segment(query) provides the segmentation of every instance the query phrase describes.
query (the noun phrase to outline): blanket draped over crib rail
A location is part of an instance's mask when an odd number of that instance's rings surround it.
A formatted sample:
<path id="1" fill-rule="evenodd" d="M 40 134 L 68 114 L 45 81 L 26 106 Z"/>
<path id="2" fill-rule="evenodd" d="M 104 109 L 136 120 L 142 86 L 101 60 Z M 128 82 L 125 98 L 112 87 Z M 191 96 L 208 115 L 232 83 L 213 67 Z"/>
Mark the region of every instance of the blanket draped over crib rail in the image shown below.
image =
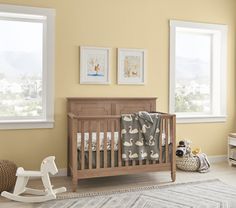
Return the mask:
<path id="1" fill-rule="evenodd" d="M 160 122 L 161 118 L 158 113 L 150 113 L 142 111 L 132 114 L 125 114 L 121 115 L 121 124 L 122 146 L 122 159 L 126 161 L 127 160 L 141 160 L 145 159 L 154 160 L 159 160 L 159 150 Z"/>

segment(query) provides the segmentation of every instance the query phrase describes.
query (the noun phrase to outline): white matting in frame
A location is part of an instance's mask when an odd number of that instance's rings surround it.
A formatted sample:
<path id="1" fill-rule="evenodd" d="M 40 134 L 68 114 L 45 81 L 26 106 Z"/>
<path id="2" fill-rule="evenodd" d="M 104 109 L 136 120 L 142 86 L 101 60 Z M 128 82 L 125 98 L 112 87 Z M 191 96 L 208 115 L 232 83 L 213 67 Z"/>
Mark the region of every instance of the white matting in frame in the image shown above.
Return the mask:
<path id="1" fill-rule="evenodd" d="M 118 51 L 118 84 L 126 84 L 141 85 L 145 84 L 145 77 L 146 71 L 145 73 L 146 67 L 146 50 L 144 49 L 131 49 L 119 48 Z"/>
<path id="2" fill-rule="evenodd" d="M 80 83 L 83 84 L 109 84 L 110 82 L 110 48 L 94 47 L 81 46 L 80 49 Z"/>

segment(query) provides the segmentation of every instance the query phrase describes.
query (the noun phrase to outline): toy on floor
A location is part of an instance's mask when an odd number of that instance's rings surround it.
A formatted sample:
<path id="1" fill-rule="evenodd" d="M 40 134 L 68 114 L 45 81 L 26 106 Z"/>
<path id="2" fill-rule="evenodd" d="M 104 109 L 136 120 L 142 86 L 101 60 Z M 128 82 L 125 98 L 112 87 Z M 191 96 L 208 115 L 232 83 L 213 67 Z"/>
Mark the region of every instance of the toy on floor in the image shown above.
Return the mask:
<path id="1" fill-rule="evenodd" d="M 194 148 L 192 152 L 191 149 L 191 145 L 190 147 L 191 141 L 189 140 L 181 140 L 178 145 L 176 151 L 176 166 L 180 169 L 186 171 L 197 171 L 203 173 L 208 172 L 210 167 L 210 164 L 206 154 L 202 153 L 200 148 Z"/>
<path id="2" fill-rule="evenodd" d="M 62 187 L 54 190 L 49 177 L 49 172 L 53 175 L 58 174 L 58 170 L 55 163 L 55 156 L 49 156 L 42 161 L 40 171 L 26 171 L 21 167 L 18 168 L 16 173 L 17 179 L 13 193 L 10 193 L 6 191 L 2 192 L 1 195 L 7 198 L 15 201 L 24 202 L 42 202 L 54 199 L 56 199 L 56 195 L 57 193 L 61 193 L 66 191 L 66 187 Z M 30 177 L 41 177 L 43 185 L 44 185 L 45 189 L 43 190 L 34 189 L 28 188 L 26 186 L 28 181 Z M 22 193 L 26 194 L 37 195 L 35 196 L 21 196 Z"/>
<path id="3" fill-rule="evenodd" d="M 177 146 L 176 153 L 177 156 L 181 157 L 185 155 L 190 155 L 191 153 L 191 146 L 190 148 L 191 141 L 189 140 L 181 140 L 180 142 L 179 140 L 179 145 Z"/>
<path id="4" fill-rule="evenodd" d="M 196 148 L 192 150 L 192 154 L 196 155 L 201 153 L 201 149 L 200 148 Z"/>

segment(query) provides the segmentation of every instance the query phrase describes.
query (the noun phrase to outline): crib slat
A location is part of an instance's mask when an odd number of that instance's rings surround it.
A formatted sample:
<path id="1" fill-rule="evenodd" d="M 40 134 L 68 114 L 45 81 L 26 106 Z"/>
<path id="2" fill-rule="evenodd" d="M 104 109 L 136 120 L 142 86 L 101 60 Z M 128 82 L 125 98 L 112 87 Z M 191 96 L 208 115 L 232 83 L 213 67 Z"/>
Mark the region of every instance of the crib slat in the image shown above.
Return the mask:
<path id="1" fill-rule="evenodd" d="M 104 168 L 107 168 L 107 121 L 105 118 L 104 125 L 104 149 L 103 154 L 104 152 Z"/>
<path id="2" fill-rule="evenodd" d="M 84 134 L 85 130 L 84 132 L 84 121 L 81 121 L 81 149 L 80 147 L 81 153 L 81 170 L 84 170 L 85 166 L 85 160 L 84 145 L 85 141 Z"/>
<path id="3" fill-rule="evenodd" d="M 168 145 L 169 136 L 168 133 L 169 127 L 168 123 L 169 123 L 167 119 L 165 121 L 165 163 L 169 162 L 168 161 L 169 150 Z"/>
<path id="4" fill-rule="evenodd" d="M 135 166 L 136 164 L 136 160 L 132 160 L 132 165 Z"/>
<path id="5" fill-rule="evenodd" d="M 165 119 L 161 118 L 160 123 L 160 128 L 159 143 L 159 163 L 162 163 L 162 140 L 163 126 L 163 120 Z"/>
<path id="6" fill-rule="evenodd" d="M 142 165 L 143 164 L 143 160 L 139 160 L 138 163 L 138 165 Z"/>
<path id="7" fill-rule="evenodd" d="M 117 126 L 118 136 L 118 166 L 121 167 L 122 165 L 122 158 L 121 153 L 122 143 L 121 130 L 120 126 L 120 122 L 117 122 Z"/>
<path id="8" fill-rule="evenodd" d="M 99 169 L 100 167 L 100 121 L 98 121 L 97 124 L 96 140 L 96 169 Z"/>
<path id="9" fill-rule="evenodd" d="M 89 151 L 89 169 L 92 169 L 92 130 L 91 126 L 92 124 L 91 123 L 93 122 L 89 121 L 88 123 L 89 127 L 88 125 L 89 137 L 89 147 L 88 145 Z"/>
<path id="10" fill-rule="evenodd" d="M 109 122 L 111 123 L 111 167 L 114 167 L 114 160 L 115 162 L 114 153 L 114 128 L 115 122 L 113 121 Z"/>

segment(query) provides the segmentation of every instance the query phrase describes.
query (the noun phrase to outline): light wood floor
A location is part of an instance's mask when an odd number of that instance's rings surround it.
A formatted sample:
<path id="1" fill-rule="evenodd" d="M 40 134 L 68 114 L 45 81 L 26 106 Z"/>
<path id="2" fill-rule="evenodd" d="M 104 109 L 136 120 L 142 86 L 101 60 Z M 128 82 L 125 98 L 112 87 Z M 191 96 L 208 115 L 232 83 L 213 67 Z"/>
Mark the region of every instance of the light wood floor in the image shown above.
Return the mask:
<path id="1" fill-rule="evenodd" d="M 109 177 L 93 179 L 83 180 L 79 181 L 78 191 L 79 193 L 104 191 L 115 190 L 132 187 L 139 187 L 153 185 L 162 185 L 173 184 L 171 181 L 169 172 L 161 172 L 157 173 L 150 173 L 122 176 Z M 199 173 L 195 172 L 191 173 L 189 172 L 177 171 L 177 178 L 175 183 L 183 183 L 200 180 L 216 179 L 216 178 L 228 184 L 236 186 L 236 166 L 230 167 L 227 162 L 212 164 L 210 172 L 206 173 Z M 10 202 L 2 197 L 0 197 L 0 207 L 3 208 L 33 208 L 39 205 L 26 204 L 13 202 Z M 66 186 L 69 192 L 70 190 L 70 178 L 66 177 L 55 177 L 51 179 L 54 187 Z M 41 188 L 41 180 L 35 180 L 30 182 L 30 186 L 36 188 Z"/>

